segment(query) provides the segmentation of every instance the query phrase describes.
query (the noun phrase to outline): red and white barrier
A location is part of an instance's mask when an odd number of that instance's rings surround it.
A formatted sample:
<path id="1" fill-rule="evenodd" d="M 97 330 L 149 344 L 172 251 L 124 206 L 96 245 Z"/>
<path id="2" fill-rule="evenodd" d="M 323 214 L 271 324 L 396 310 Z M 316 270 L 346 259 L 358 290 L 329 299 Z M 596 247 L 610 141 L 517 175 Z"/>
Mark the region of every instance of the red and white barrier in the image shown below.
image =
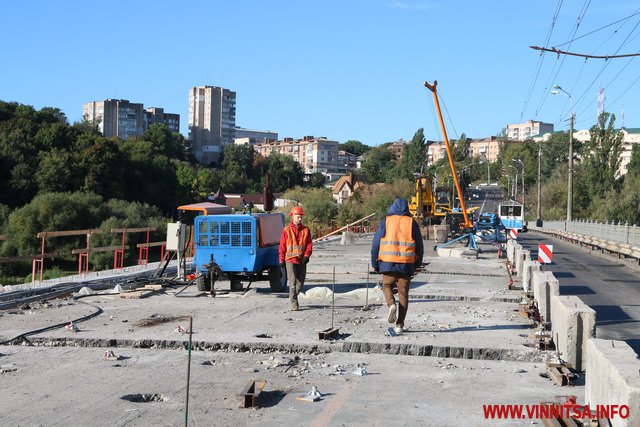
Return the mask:
<path id="1" fill-rule="evenodd" d="M 548 264 L 552 262 L 553 250 L 553 245 L 545 244 L 539 244 L 538 247 L 538 260 L 540 264 Z"/>
<path id="2" fill-rule="evenodd" d="M 518 230 L 516 229 L 509 229 L 509 238 L 515 240 L 517 240 Z"/>

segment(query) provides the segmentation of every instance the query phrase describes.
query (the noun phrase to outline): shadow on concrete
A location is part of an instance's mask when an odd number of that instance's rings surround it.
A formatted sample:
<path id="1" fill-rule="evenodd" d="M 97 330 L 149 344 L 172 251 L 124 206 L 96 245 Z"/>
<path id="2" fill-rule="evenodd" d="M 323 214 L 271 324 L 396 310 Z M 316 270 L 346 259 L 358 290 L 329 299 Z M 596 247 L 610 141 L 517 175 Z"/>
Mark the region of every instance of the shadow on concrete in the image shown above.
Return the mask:
<path id="1" fill-rule="evenodd" d="M 629 340 L 625 340 L 625 341 L 635 352 L 638 357 L 640 357 L 640 339 L 627 339 Z"/>
<path id="2" fill-rule="evenodd" d="M 574 278 L 575 276 L 573 273 L 569 272 L 555 271 L 557 272 L 553 272 L 554 276 L 559 279 L 562 278 Z"/>
<path id="3" fill-rule="evenodd" d="M 630 321 L 628 320 L 637 321 L 631 318 L 628 314 L 623 311 L 620 306 L 602 305 L 591 305 L 590 307 L 596 311 L 596 323 L 606 322 L 609 324 L 622 323 L 622 321 Z"/>
<path id="4" fill-rule="evenodd" d="M 564 285 L 560 287 L 560 295 L 587 295 L 596 294 L 596 292 L 588 286 L 582 285 Z"/>
<path id="5" fill-rule="evenodd" d="M 259 398 L 259 406 L 266 408 L 275 406 L 286 397 L 287 393 L 280 390 L 274 390 L 272 391 L 261 391 Z"/>

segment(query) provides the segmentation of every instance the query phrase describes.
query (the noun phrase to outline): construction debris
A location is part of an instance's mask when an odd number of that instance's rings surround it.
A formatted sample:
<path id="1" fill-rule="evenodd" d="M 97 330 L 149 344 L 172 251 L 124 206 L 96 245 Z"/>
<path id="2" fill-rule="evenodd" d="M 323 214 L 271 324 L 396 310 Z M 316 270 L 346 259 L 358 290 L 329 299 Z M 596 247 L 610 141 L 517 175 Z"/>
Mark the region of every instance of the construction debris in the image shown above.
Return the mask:
<path id="1" fill-rule="evenodd" d="M 321 400 L 323 394 L 319 392 L 316 386 L 312 386 L 312 389 L 306 394 L 296 397 L 296 401 L 297 400 L 309 402 L 313 402 Z"/>

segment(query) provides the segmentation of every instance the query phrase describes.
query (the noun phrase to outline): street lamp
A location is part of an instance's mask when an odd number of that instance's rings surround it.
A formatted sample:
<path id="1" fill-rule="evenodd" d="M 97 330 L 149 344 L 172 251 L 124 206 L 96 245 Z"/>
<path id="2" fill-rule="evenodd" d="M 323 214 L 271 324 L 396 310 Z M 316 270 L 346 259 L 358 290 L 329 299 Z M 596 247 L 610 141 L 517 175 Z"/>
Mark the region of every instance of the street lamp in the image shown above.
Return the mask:
<path id="1" fill-rule="evenodd" d="M 518 185 L 518 172 L 519 172 L 517 167 L 513 165 L 509 164 L 508 165 L 508 166 L 514 168 L 515 172 L 515 182 L 512 193 L 511 194 L 513 198 L 513 200 L 517 201 Z"/>
<path id="2" fill-rule="evenodd" d="M 523 211 L 524 213 L 525 199 L 525 191 L 524 170 L 524 165 L 521 159 L 511 159 L 512 162 L 515 162 L 520 164 L 522 168 L 521 172 L 522 176 L 522 183 L 521 181 L 522 189 L 522 201 Z M 517 198 L 517 190 L 516 192 L 516 200 Z"/>
<path id="3" fill-rule="evenodd" d="M 541 216 L 541 146 L 542 146 L 540 142 L 538 142 L 538 167 L 537 190 L 537 212 L 536 227 L 543 227 L 543 222 Z"/>
<path id="4" fill-rule="evenodd" d="M 573 177 L 573 133 L 574 117 L 572 97 L 571 94 L 566 91 L 560 86 L 556 84 L 552 87 L 557 90 L 552 90 L 551 93 L 555 95 L 562 92 L 569 97 L 570 105 L 570 118 L 569 141 L 568 175 L 568 184 L 567 207 L 567 223 L 572 221 Z"/>

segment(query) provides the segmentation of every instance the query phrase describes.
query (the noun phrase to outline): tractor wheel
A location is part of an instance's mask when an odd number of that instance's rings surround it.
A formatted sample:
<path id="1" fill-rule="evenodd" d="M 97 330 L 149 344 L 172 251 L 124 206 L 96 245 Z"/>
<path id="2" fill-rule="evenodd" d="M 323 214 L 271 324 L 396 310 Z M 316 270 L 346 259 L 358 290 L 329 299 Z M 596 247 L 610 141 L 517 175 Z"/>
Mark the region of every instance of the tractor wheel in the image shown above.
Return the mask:
<path id="1" fill-rule="evenodd" d="M 283 292 L 284 290 L 282 286 L 282 274 L 280 266 L 273 266 L 269 267 L 268 274 L 270 286 L 272 292 Z"/>
<path id="2" fill-rule="evenodd" d="M 238 276 L 231 276 L 230 281 L 230 291 L 235 292 L 239 292 L 243 291 L 243 286 L 241 282 L 241 278 Z"/>
<path id="3" fill-rule="evenodd" d="M 211 290 L 211 283 L 210 276 L 208 275 L 201 275 L 197 277 L 196 282 L 197 287 L 198 291 L 207 292 Z"/>

